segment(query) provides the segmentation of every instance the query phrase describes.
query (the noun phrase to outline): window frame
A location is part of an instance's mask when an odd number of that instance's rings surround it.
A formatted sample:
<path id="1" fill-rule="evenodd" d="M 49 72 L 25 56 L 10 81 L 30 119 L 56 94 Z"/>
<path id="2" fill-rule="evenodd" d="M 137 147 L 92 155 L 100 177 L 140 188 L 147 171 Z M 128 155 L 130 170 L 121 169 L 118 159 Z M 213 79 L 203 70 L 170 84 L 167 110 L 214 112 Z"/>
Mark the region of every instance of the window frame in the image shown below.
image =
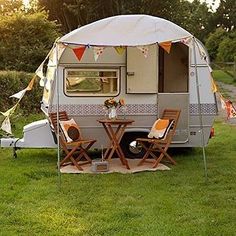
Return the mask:
<path id="1" fill-rule="evenodd" d="M 63 79 L 63 91 L 65 95 L 65 96 L 70 97 L 115 97 L 119 95 L 120 94 L 121 82 L 121 68 L 119 67 L 81 67 L 77 68 L 73 67 L 66 67 L 68 68 L 64 68 Z M 108 93 L 106 94 L 100 94 L 96 93 L 92 94 L 93 93 L 87 94 L 89 93 L 83 94 L 76 93 L 74 94 L 69 94 L 66 89 L 66 84 L 67 72 L 70 71 L 109 71 L 116 71 L 117 73 L 117 93 L 115 94 Z"/>

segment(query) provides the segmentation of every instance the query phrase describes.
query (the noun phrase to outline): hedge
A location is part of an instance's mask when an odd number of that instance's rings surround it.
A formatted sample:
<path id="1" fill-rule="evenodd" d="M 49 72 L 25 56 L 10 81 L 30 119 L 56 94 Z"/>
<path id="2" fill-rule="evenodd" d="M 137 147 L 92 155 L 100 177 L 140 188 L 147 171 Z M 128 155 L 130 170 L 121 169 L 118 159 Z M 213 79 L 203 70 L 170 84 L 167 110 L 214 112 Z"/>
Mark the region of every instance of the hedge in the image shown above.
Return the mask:
<path id="1" fill-rule="evenodd" d="M 31 73 L 15 71 L 0 71 L 0 89 L 1 93 L 0 98 L 1 96 L 0 103 L 0 111 L 3 112 L 7 111 L 10 108 L 14 105 L 15 105 L 18 100 L 19 99 L 14 98 L 10 98 L 10 96 L 18 92 L 27 87 L 28 84 L 35 74 Z M 38 113 L 40 110 L 40 102 L 42 98 L 43 88 L 39 86 L 38 79 L 36 79 L 36 83 L 35 81 L 32 91 L 27 91 L 20 103 L 21 112 L 25 113 L 23 114 Z"/>
<path id="2" fill-rule="evenodd" d="M 41 63 L 49 51 L 53 44 L 56 38 L 60 35 L 58 31 L 58 25 L 54 22 L 47 20 L 47 13 L 43 12 L 38 12 L 36 13 L 28 14 L 18 13 L 6 16 L 0 16 L 0 70 L 13 70 L 30 72 L 34 72 Z"/>

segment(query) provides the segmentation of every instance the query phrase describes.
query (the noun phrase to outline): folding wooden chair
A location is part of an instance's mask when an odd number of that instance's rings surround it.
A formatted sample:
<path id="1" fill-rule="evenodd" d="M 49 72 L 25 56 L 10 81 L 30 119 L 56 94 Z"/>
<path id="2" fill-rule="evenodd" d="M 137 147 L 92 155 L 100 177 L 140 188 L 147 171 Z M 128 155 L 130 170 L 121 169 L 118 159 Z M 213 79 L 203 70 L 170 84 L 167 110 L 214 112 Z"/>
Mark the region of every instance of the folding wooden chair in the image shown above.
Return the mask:
<path id="1" fill-rule="evenodd" d="M 97 141 L 92 139 L 90 140 L 86 140 L 82 139 L 81 132 L 78 126 L 77 126 L 79 134 L 78 133 L 78 138 L 77 140 L 68 142 L 66 139 L 65 135 L 61 126 L 60 124 L 59 126 L 59 141 L 61 148 L 65 151 L 66 155 L 62 161 L 60 162 L 60 166 L 62 166 L 67 163 L 71 161 L 78 169 L 79 170 L 83 170 L 81 166 L 92 162 L 92 161 L 87 152 L 92 145 Z M 51 123 L 52 127 L 54 130 L 55 134 L 57 134 L 57 113 L 50 113 L 49 116 Z M 59 121 L 69 121 L 68 114 L 64 111 L 60 111 L 59 114 Z M 87 160 L 80 163 L 80 162 L 83 157 Z M 76 153 L 76 158 L 75 156 Z"/>
<path id="2" fill-rule="evenodd" d="M 167 151 L 170 145 L 176 129 L 180 114 L 180 110 L 174 109 L 165 109 L 161 118 L 162 119 L 169 120 L 173 120 L 173 122 L 169 130 L 164 139 L 150 138 L 140 138 L 136 139 L 137 143 L 138 141 L 146 151 L 142 159 L 138 164 L 138 165 L 142 165 L 144 162 L 153 163 L 153 168 L 157 167 L 157 166 L 165 156 L 172 164 L 176 165 L 176 163 L 174 159 L 167 153 Z M 148 159 L 149 155 L 153 158 L 152 160 Z M 156 155 L 157 151 L 159 154 L 159 156 Z"/>

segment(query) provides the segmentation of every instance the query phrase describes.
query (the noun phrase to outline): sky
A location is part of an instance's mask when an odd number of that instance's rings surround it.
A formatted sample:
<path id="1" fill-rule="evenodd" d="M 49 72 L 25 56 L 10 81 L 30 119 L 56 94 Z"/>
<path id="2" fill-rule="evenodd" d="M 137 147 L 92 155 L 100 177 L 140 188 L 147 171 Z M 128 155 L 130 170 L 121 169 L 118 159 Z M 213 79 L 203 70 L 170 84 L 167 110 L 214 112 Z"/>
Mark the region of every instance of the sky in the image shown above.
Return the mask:
<path id="1" fill-rule="evenodd" d="M 26 6 L 29 5 L 29 0 L 23 0 L 23 4 Z"/>
<path id="2" fill-rule="evenodd" d="M 216 1 L 212 0 L 201 0 L 201 2 L 205 2 L 209 5 L 210 5 L 214 2 L 216 3 L 212 6 L 213 10 L 216 10 L 218 8 L 220 1 L 221 0 L 214 0 Z"/>

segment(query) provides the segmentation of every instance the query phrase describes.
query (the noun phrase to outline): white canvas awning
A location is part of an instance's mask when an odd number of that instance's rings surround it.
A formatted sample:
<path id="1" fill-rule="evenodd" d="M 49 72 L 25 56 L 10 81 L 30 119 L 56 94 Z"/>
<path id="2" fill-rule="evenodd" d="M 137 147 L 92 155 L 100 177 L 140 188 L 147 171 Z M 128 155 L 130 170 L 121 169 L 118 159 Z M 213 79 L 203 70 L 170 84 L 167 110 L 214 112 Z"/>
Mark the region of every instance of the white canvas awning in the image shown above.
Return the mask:
<path id="1" fill-rule="evenodd" d="M 119 16 L 109 17 L 84 26 L 73 31 L 60 38 L 59 42 L 71 44 L 91 45 L 102 46 L 130 46 L 147 45 L 155 43 L 178 40 L 184 38 L 192 36 L 190 33 L 179 26 L 171 22 L 161 18 L 145 15 L 121 15 Z"/>

